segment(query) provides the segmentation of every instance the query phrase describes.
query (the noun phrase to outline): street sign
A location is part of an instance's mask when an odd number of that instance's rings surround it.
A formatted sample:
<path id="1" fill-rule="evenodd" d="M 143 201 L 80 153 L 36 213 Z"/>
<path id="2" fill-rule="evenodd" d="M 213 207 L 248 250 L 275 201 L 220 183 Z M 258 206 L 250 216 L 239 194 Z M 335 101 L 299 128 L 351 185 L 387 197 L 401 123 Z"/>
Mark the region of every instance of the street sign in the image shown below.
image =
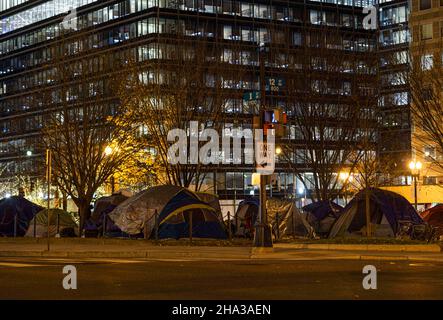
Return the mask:
<path id="1" fill-rule="evenodd" d="M 266 79 L 266 91 L 277 92 L 279 92 L 281 88 L 283 88 L 285 85 L 285 81 L 283 78 L 269 77 L 267 78 Z"/>
<path id="2" fill-rule="evenodd" d="M 246 101 L 250 101 L 259 100 L 260 98 L 260 93 L 257 91 L 254 91 L 250 92 L 245 92 L 243 95 L 243 100 Z"/>
<path id="3" fill-rule="evenodd" d="M 256 151 L 255 149 L 256 156 L 256 171 L 262 175 L 269 175 L 273 173 L 275 168 L 275 143 L 267 143 L 263 141 L 256 141 Z"/>

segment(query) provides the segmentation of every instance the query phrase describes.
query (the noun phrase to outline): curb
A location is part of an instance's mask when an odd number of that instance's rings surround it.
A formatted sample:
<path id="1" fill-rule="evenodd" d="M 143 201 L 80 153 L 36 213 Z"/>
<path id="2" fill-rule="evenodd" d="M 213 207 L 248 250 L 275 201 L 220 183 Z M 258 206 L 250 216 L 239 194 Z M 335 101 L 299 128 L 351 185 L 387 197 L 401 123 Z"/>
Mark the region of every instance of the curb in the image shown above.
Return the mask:
<path id="1" fill-rule="evenodd" d="M 349 244 L 274 244 L 275 248 L 294 249 L 326 250 L 349 251 L 368 251 L 391 252 L 413 252 L 434 253 L 438 253 L 442 252 L 442 247 L 437 244 L 428 244 L 420 245 L 422 244 L 414 245 L 416 244 L 406 245 L 387 245 L 379 244 L 381 245 L 371 244 L 367 245 Z"/>
<path id="2" fill-rule="evenodd" d="M 366 254 L 341 254 L 333 256 L 293 256 L 271 252 L 272 248 L 266 248 L 266 251 L 258 250 L 251 250 L 247 253 L 243 254 L 227 254 L 220 256 L 220 254 L 208 253 L 186 252 L 178 253 L 143 251 L 115 251 L 111 252 L 91 251 L 79 252 L 57 251 L 6 251 L 0 252 L 0 257 L 18 258 L 16 257 L 63 258 L 128 258 L 172 260 L 177 259 L 206 260 L 216 261 L 253 260 L 303 261 L 338 260 L 384 261 L 410 261 L 433 262 L 443 263 L 443 257 L 412 256 L 406 255 L 388 255 Z"/>

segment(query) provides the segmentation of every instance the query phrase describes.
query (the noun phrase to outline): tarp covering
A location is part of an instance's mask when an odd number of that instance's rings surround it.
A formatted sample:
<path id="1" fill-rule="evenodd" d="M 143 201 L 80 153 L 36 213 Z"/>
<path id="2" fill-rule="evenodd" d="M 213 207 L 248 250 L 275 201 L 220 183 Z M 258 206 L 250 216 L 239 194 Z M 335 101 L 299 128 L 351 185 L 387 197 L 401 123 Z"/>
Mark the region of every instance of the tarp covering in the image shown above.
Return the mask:
<path id="1" fill-rule="evenodd" d="M 437 228 L 437 235 L 442 237 L 443 233 L 443 204 L 439 204 L 421 213 L 421 216 L 425 222 L 426 222 L 430 225 Z"/>
<path id="2" fill-rule="evenodd" d="M 307 205 L 302 208 L 303 212 L 307 213 L 307 217 L 306 219 L 317 235 L 327 237 L 333 225 L 336 221 L 340 215 L 341 210 L 344 208 L 332 201 L 318 201 Z"/>
<path id="3" fill-rule="evenodd" d="M 178 186 L 168 185 L 163 186 L 158 186 L 145 190 L 126 200 L 114 209 L 109 216 L 120 229 L 129 234 L 137 234 L 146 229 L 148 233 L 153 237 L 155 228 L 157 213 L 159 229 L 158 234 L 160 239 L 167 238 L 177 238 L 189 237 L 189 229 L 190 215 L 192 215 L 193 237 L 200 238 L 226 238 L 226 234 L 214 208 L 200 199 L 194 192 Z"/>
<path id="4" fill-rule="evenodd" d="M 371 226 L 375 236 L 393 236 L 397 235 L 399 222 L 409 222 L 413 224 L 423 224 L 423 221 L 409 202 L 402 196 L 393 192 L 374 188 L 369 188 Z M 363 235 L 366 225 L 366 216 L 365 195 L 366 191 L 362 190 L 355 196 L 345 208 L 340 216 L 332 228 L 329 237 L 332 238 L 337 236 L 356 235 L 358 236 Z"/>
<path id="5" fill-rule="evenodd" d="M 34 217 L 37 213 L 43 209 L 43 207 L 33 203 L 22 197 L 18 196 L 12 196 L 14 197 L 6 198 L 0 200 L 0 236 L 14 236 L 14 220 L 16 215 L 17 217 L 16 235 L 21 237 L 25 235 L 28 229 L 29 223 Z"/>
<path id="6" fill-rule="evenodd" d="M 310 236 L 312 229 L 306 220 L 306 215 L 298 211 L 293 201 L 274 198 L 268 198 L 266 203 L 268 222 L 272 228 L 275 237 L 279 236 L 290 235 L 303 237 Z M 254 226 L 257 220 L 259 209 L 259 200 L 256 198 L 249 198 L 240 202 L 236 213 L 235 220 L 237 227 L 236 236 L 240 236 L 251 237 L 254 231 Z"/>
<path id="7" fill-rule="evenodd" d="M 90 231 L 103 232 L 104 221 L 106 217 L 105 230 L 105 234 L 112 236 L 126 236 L 114 223 L 111 219 L 108 218 L 109 213 L 113 211 L 118 205 L 122 203 L 129 198 L 128 194 L 122 192 L 118 192 L 110 196 L 102 197 L 96 200 L 94 204 L 94 208 L 90 218 L 85 225 L 85 229 Z"/>
<path id="8" fill-rule="evenodd" d="M 78 227 L 76 222 L 71 214 L 61 209 L 53 208 L 49 210 L 49 230 L 50 236 L 54 236 L 57 232 L 57 215 L 59 222 L 59 231 L 62 235 L 65 229 L 72 229 L 74 236 L 77 231 Z M 36 229 L 35 232 L 36 237 L 47 237 L 48 223 L 48 209 L 45 209 L 36 214 L 36 216 L 30 221 L 29 225 L 28 230 L 25 236 L 30 237 L 34 237 L 34 225 Z"/>

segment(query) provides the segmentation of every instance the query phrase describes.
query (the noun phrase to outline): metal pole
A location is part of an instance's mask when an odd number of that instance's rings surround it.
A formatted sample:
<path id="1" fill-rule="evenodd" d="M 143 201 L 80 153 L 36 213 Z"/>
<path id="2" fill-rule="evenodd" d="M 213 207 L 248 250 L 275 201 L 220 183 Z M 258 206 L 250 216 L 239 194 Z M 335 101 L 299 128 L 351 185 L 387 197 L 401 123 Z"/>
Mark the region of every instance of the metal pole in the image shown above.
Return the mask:
<path id="1" fill-rule="evenodd" d="M 46 155 L 47 175 L 47 251 L 51 250 L 50 249 L 50 210 L 50 197 L 51 177 L 51 152 L 48 148 L 46 151 Z"/>
<path id="2" fill-rule="evenodd" d="M 60 219 L 59 212 L 57 212 L 57 216 L 56 225 L 57 235 L 59 235 L 60 231 L 59 225 L 60 227 L 60 221 L 59 221 Z"/>
<path id="3" fill-rule="evenodd" d="M 230 211 L 229 210 L 227 214 L 228 218 L 228 233 L 229 241 L 232 241 L 232 236 L 231 221 Z"/>
<path id="4" fill-rule="evenodd" d="M 193 230 L 193 222 L 192 211 L 189 211 L 189 235 L 190 243 L 192 243 L 193 237 L 192 238 L 193 234 L 192 236 Z"/>
<path id="5" fill-rule="evenodd" d="M 414 175 L 414 198 L 415 206 L 415 210 L 418 211 L 418 205 L 417 188 L 417 176 L 419 175 Z"/>
<path id="6" fill-rule="evenodd" d="M 256 224 L 256 227 L 254 239 L 254 246 L 259 247 L 266 247 L 264 246 L 272 247 L 272 235 L 270 242 L 269 240 L 270 230 L 267 224 L 266 203 L 266 177 L 260 173 L 260 186 L 259 195 L 260 203 L 258 220 Z M 260 72 L 260 109 L 261 123 L 263 124 L 263 119 L 265 107 L 265 96 L 266 92 L 265 87 L 265 67 L 264 63 L 263 50 L 259 50 Z M 265 137 L 263 140 L 263 144 L 267 143 Z M 268 236 L 264 236 L 266 232 Z"/>
<path id="7" fill-rule="evenodd" d="M 105 237 L 106 231 L 107 220 L 107 216 L 105 213 L 104 216 L 102 226 L 102 237 Z"/>
<path id="8" fill-rule="evenodd" d="M 276 216 L 276 224 L 277 228 L 276 233 L 277 239 L 280 239 L 280 235 L 279 224 L 279 214 L 277 211 Z"/>
<path id="9" fill-rule="evenodd" d="M 34 230 L 33 235 L 35 239 L 36 237 L 36 216 L 35 214 L 33 221 L 33 226 Z"/>
<path id="10" fill-rule="evenodd" d="M 16 237 L 17 233 L 17 212 L 14 217 L 14 230 L 13 234 L 14 238 Z"/>
<path id="11" fill-rule="evenodd" d="M 159 233 L 158 235 L 159 227 L 159 220 L 157 209 L 155 211 L 155 239 L 158 240 L 159 238 Z"/>

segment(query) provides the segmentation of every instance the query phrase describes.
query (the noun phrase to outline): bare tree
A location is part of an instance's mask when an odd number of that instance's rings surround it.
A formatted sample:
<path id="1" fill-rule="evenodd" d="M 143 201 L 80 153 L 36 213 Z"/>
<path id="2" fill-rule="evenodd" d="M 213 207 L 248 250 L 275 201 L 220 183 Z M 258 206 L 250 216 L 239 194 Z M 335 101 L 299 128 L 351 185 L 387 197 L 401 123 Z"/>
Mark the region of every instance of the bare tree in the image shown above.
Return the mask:
<path id="1" fill-rule="evenodd" d="M 171 164 L 167 153 L 172 142 L 168 140 L 168 132 L 174 129 L 184 129 L 189 134 L 191 121 L 199 121 L 199 131 L 203 128 L 210 128 L 222 132 L 226 118 L 226 104 L 229 99 L 242 97 L 240 89 L 248 82 L 241 77 L 242 67 L 235 63 L 241 59 L 237 44 L 222 45 L 203 38 L 187 37 L 185 27 L 178 22 L 171 32 L 173 40 L 160 41 L 157 45 L 156 56 L 143 63 L 138 62 L 133 68 L 132 75 L 122 84 L 119 96 L 125 111 L 118 120 L 122 123 L 131 123 L 138 134 L 134 134 L 133 142 L 140 148 L 151 148 L 158 168 L 164 172 L 157 172 L 156 178 L 158 183 L 179 185 L 186 187 L 194 186 L 196 190 L 200 189 L 210 166 L 190 160 L 197 155 L 189 153 L 189 143 L 185 163 Z"/>
<path id="2" fill-rule="evenodd" d="M 297 175 L 307 189 L 314 189 L 310 196 L 314 201 L 331 200 L 341 193 L 343 186 L 340 180 L 339 171 L 352 172 L 368 146 L 364 141 L 372 140 L 373 132 L 361 130 L 362 119 L 372 117 L 376 81 L 375 76 L 374 64 L 367 61 L 368 53 L 355 51 L 344 52 L 343 45 L 346 35 L 338 31 L 322 32 L 321 28 L 306 31 L 304 47 L 289 50 L 289 56 L 293 58 L 290 64 L 293 76 L 287 78 L 288 102 L 292 108 L 290 120 L 291 135 L 292 141 L 285 143 L 283 154 L 288 165 Z M 365 46 L 370 47 L 369 37 Z"/>
<path id="3" fill-rule="evenodd" d="M 442 90 L 443 86 L 443 66 L 441 58 L 441 43 L 437 48 L 430 51 L 425 50 L 424 44 L 420 44 L 412 51 L 410 70 L 406 77 L 411 89 L 411 110 L 413 126 L 414 127 L 413 134 L 416 144 L 414 148 L 418 153 L 429 161 L 430 160 L 437 171 L 443 172 L 443 94 Z M 432 147 L 435 152 L 424 151 L 425 146 Z M 432 53 L 439 53 L 438 55 Z"/>
<path id="4" fill-rule="evenodd" d="M 75 53 L 76 46 L 80 46 L 85 35 L 65 33 L 51 48 L 52 57 L 47 66 L 47 70 L 51 75 L 50 81 L 51 85 L 33 96 L 36 103 L 46 106 L 47 112 L 43 130 L 43 141 L 45 146 L 51 153 L 54 180 L 62 192 L 70 196 L 78 208 L 80 219 L 80 231 L 90 214 L 90 204 L 98 188 L 129 158 L 133 151 L 126 142 L 129 131 L 127 127 L 118 125 L 113 120 L 115 114 L 119 112 L 118 105 L 105 100 L 112 93 L 113 83 L 117 82 L 117 75 L 112 72 L 120 61 L 113 61 L 103 53 L 96 55 L 79 57 Z"/>

